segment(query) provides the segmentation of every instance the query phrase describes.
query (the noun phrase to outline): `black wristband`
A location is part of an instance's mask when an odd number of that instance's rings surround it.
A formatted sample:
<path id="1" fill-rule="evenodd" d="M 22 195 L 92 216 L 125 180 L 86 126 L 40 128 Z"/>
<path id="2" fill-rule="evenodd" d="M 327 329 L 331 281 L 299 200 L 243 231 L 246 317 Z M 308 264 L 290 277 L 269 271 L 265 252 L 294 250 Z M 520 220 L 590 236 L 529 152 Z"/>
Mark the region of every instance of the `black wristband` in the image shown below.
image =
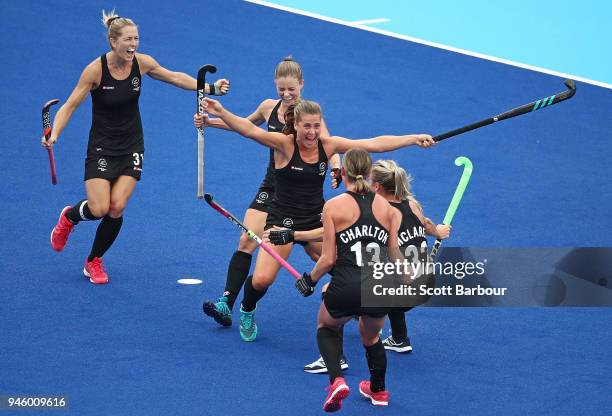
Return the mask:
<path id="1" fill-rule="evenodd" d="M 308 285 L 314 288 L 317 285 L 318 281 L 317 282 L 313 282 L 312 278 L 310 273 L 304 273 L 303 276 L 304 280 L 308 283 Z"/>
<path id="2" fill-rule="evenodd" d="M 288 229 L 287 231 L 286 229 L 287 240 L 286 244 L 293 242 L 294 240 L 294 233 L 295 233 L 293 229 Z"/>
<path id="3" fill-rule="evenodd" d="M 214 83 L 209 83 L 209 95 L 216 95 L 216 92 L 215 88 Z"/>

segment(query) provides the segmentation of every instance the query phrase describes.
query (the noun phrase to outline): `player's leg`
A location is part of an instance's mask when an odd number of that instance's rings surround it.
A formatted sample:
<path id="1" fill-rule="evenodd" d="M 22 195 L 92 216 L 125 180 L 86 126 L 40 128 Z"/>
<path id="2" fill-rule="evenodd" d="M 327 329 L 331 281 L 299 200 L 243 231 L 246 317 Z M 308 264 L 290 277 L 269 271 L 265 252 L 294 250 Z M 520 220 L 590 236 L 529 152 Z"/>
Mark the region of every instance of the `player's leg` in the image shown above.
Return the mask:
<path id="1" fill-rule="evenodd" d="M 238 250 L 234 254 L 229 264 L 224 296 L 228 292 L 228 304 L 231 309 L 245 281 L 248 276 L 252 260 L 252 255 L 257 247 L 257 243 L 242 232 L 239 242 Z M 263 233 L 268 213 L 249 208 L 245 213 L 243 224 L 257 235 L 261 237 Z M 242 259 L 236 261 L 235 256 L 240 252 Z"/>
<path id="2" fill-rule="evenodd" d="M 400 308 L 395 308 L 388 314 L 391 328 L 391 335 L 382 341 L 384 349 L 402 353 L 408 353 L 412 351 L 412 347 L 408 336 L 404 309 Z"/>
<path id="3" fill-rule="evenodd" d="M 92 282 L 100 284 L 108 282 L 108 276 L 102 263 L 102 257 L 114 242 L 119 233 L 123 223 L 123 212 L 135 188 L 137 181 L 136 177 L 122 175 L 117 178 L 112 185 L 110 195 L 109 207 L 107 213 L 102 219 L 97 229 L 93 244 L 84 269 L 85 275 L 89 277 Z"/>
<path id="4" fill-rule="evenodd" d="M 320 374 L 327 373 L 327 367 L 324 360 L 322 356 L 319 356 L 316 360 L 304 366 L 303 371 L 312 374 Z M 340 366 L 341 370 L 345 370 L 349 368 L 349 366 L 345 356 L 343 352 L 343 339 L 344 325 L 338 330 L 338 340 L 340 347 Z M 326 283 L 322 288 L 322 295 L 327 289 L 329 283 Z"/>
<path id="5" fill-rule="evenodd" d="M 329 392 L 324 402 L 324 410 L 328 412 L 333 412 L 339 410 L 342 405 L 342 400 L 347 397 L 349 393 L 349 389 L 343 377 L 340 361 L 341 352 L 339 332 L 350 317 L 342 317 L 337 319 L 331 316 L 326 307 L 325 302 L 322 301 L 317 318 L 317 342 L 321 356 L 326 364 L 330 381 Z"/>
<path id="6" fill-rule="evenodd" d="M 365 380 L 360 383 L 359 388 L 361 394 L 370 400 L 372 404 L 384 406 L 388 405 L 388 393 L 385 389 L 385 379 L 387 363 L 385 350 L 379 337 L 380 331 L 384 325 L 384 316 L 380 317 L 375 317 L 367 315 L 362 315 L 359 322 L 359 327 L 360 337 L 365 349 L 368 366 L 370 373 L 370 381 Z"/>
<path id="7" fill-rule="evenodd" d="M 244 294 L 240 310 L 241 314 L 240 333 L 242 339 L 246 341 L 253 341 L 257 335 L 257 327 L 254 316 L 257 304 L 261 298 L 265 295 L 267 289 L 274 281 L 281 266 L 273 257 L 263 250 L 259 250 L 257 258 L 255 268 L 253 275 L 248 277 L 244 286 Z M 293 244 L 288 244 L 281 246 L 272 246 L 273 250 L 286 260 L 289 256 L 291 252 Z"/>
<path id="8" fill-rule="evenodd" d="M 111 184 L 109 180 L 100 178 L 94 178 L 86 180 L 86 189 L 88 198 L 80 201 L 72 206 L 67 206 L 62 209 L 57 223 L 53 229 L 51 235 L 51 247 L 58 252 L 63 250 L 67 242 L 69 235 L 73 230 L 75 225 L 82 221 L 91 221 L 98 220 L 105 215 L 108 211 L 110 203 L 110 192 Z"/>
<path id="9" fill-rule="evenodd" d="M 322 242 L 308 242 L 304 247 L 305 252 L 306 252 L 311 259 L 315 262 L 317 262 L 321 254 L 322 248 Z"/>
<path id="10" fill-rule="evenodd" d="M 231 312 L 236 299 L 248 275 L 251 266 L 253 253 L 257 247 L 257 243 L 242 232 L 240 238 L 238 248 L 232 255 L 228 268 L 225 287 L 223 295 L 216 301 L 212 301 L 208 300 L 204 302 L 203 307 L 204 312 L 209 316 L 213 317 L 215 321 L 224 326 L 228 327 L 232 325 Z M 244 217 L 243 224 L 257 235 L 261 237 L 266 222 L 267 212 L 249 208 L 246 212 Z"/>

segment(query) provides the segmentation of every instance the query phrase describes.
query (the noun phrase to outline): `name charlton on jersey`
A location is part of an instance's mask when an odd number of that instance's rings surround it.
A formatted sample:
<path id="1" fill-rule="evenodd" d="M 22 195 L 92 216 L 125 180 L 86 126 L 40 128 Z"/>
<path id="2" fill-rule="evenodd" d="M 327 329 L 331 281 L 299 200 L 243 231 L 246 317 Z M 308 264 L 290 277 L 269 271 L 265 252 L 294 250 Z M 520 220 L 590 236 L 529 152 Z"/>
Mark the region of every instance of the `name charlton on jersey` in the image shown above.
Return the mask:
<path id="1" fill-rule="evenodd" d="M 349 241 L 357 239 L 366 236 L 372 237 L 379 240 L 384 244 L 386 244 L 388 237 L 387 231 L 377 226 L 369 225 L 364 225 L 360 226 L 355 226 L 344 231 L 340 233 L 340 238 L 343 243 L 348 243 Z"/>
<path id="2" fill-rule="evenodd" d="M 398 242 L 401 247 L 410 240 L 417 237 L 421 237 L 425 238 L 425 228 L 422 226 L 416 226 L 411 228 L 413 230 L 407 229 L 399 233 L 398 238 Z"/>

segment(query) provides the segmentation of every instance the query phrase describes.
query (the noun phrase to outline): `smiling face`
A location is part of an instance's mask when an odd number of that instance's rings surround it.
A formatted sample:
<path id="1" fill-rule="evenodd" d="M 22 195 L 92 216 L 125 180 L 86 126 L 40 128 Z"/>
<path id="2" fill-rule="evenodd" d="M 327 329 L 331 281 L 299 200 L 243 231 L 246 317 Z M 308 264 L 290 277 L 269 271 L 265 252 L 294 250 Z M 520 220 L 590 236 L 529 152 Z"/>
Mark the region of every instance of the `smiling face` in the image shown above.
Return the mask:
<path id="1" fill-rule="evenodd" d="M 321 114 L 302 114 L 295 124 L 295 128 L 297 133 L 297 139 L 302 143 L 305 148 L 311 148 L 317 145 L 317 140 L 319 139 L 321 132 Z"/>
<path id="2" fill-rule="evenodd" d="M 285 105 L 289 105 L 295 103 L 299 99 L 301 95 L 301 91 L 303 87 L 303 80 L 299 81 L 296 77 L 286 76 L 288 77 L 280 77 L 275 79 L 275 83 L 278 95 Z"/>
<path id="3" fill-rule="evenodd" d="M 127 61 L 131 61 L 134 57 L 139 44 L 139 39 L 138 28 L 134 25 L 125 25 L 119 32 L 117 36 L 113 37 L 108 37 L 113 51 L 121 60 Z"/>

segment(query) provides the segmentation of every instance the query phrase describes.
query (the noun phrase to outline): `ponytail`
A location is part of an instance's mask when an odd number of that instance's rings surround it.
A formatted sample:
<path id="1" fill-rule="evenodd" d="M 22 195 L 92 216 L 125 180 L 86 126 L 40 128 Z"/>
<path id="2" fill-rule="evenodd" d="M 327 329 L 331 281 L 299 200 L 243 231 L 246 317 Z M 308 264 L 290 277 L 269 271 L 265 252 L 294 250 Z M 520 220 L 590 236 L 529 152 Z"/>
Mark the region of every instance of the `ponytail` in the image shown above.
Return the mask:
<path id="1" fill-rule="evenodd" d="M 370 185 L 367 180 L 362 176 L 364 175 L 356 175 L 356 176 L 353 182 L 354 182 L 354 192 L 361 194 L 364 194 L 370 191 Z"/>
<path id="2" fill-rule="evenodd" d="M 297 105 L 300 101 L 298 100 L 289 106 L 286 111 L 284 115 L 285 124 L 283 128 L 282 133 L 287 135 L 292 134 L 296 137 L 295 122 L 295 109 Z"/>
<path id="3" fill-rule="evenodd" d="M 122 29 L 126 26 L 137 26 L 131 19 L 117 15 L 117 14 L 114 8 L 113 10 L 107 13 L 104 9 L 102 12 L 102 23 L 107 30 L 107 39 L 110 41 L 111 38 L 116 39 L 120 37 Z"/>
<path id="4" fill-rule="evenodd" d="M 368 152 L 362 149 L 355 148 L 346 152 L 343 161 L 343 163 L 348 181 L 352 182 L 354 185 L 354 192 L 361 194 L 364 194 L 370 191 L 370 185 L 368 181 L 372 164 L 372 159 Z"/>
<path id="5" fill-rule="evenodd" d="M 379 183 L 384 190 L 388 193 L 394 195 L 394 198 L 402 201 L 407 200 L 412 202 L 422 209 L 420 204 L 416 199 L 411 191 L 410 185 L 412 178 L 407 174 L 405 170 L 392 160 L 379 160 L 374 163 L 372 170 L 372 181 Z"/>

